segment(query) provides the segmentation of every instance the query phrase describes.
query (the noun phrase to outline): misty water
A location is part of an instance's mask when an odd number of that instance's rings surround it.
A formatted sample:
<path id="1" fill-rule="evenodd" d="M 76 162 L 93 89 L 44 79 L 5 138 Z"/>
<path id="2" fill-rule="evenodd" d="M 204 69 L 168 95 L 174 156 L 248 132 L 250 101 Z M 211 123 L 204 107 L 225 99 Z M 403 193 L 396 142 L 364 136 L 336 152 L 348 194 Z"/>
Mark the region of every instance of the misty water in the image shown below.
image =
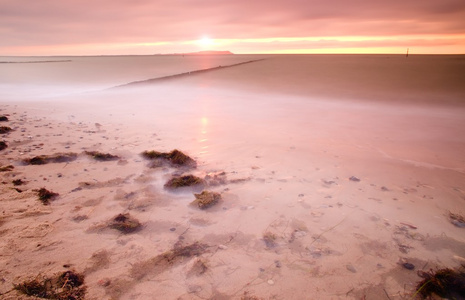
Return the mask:
<path id="1" fill-rule="evenodd" d="M 113 113 L 129 123 L 155 122 L 159 130 L 177 130 L 176 136 L 195 134 L 202 121 L 209 120 L 209 127 L 218 132 L 215 142 L 227 144 L 236 131 L 248 131 L 252 143 L 267 143 L 270 138 L 294 140 L 300 144 L 315 136 L 336 139 L 341 135 L 352 143 L 359 138 L 367 144 L 366 134 L 382 143 L 403 144 L 405 149 L 404 159 L 442 166 L 442 149 L 450 143 L 462 142 L 457 131 L 463 121 L 462 109 L 465 101 L 465 60 L 463 56 L 414 55 L 407 57 L 399 55 L 218 55 L 195 56 L 162 56 L 56 57 L 2 57 L 0 67 L 1 98 L 8 101 L 33 101 L 42 99 L 53 102 L 58 106 L 71 102 L 82 105 L 83 115 L 90 121 Z M 132 85 L 122 88 L 113 88 L 124 84 L 242 63 L 250 63 L 152 83 Z M 446 156 L 454 161 L 446 166 L 464 170 L 460 147 L 450 146 L 453 155 Z M 422 151 L 412 151 L 419 142 Z M 253 130 L 246 129 L 253 124 Z M 445 139 L 441 143 L 435 139 Z"/>

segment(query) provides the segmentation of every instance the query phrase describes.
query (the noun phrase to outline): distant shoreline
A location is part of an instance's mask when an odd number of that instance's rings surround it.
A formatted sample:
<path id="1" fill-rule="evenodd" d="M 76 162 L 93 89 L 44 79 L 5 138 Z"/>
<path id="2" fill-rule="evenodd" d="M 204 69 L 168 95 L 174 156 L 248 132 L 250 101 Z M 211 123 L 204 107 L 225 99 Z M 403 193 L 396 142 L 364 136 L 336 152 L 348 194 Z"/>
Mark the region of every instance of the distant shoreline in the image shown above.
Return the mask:
<path id="1" fill-rule="evenodd" d="M 0 58 L 6 59 L 11 58 L 62 58 L 85 57 L 125 57 L 146 56 L 144 57 L 153 56 L 200 56 L 204 55 L 206 56 L 210 55 L 215 56 L 252 56 L 250 55 L 260 56 L 264 55 L 269 56 L 346 56 L 372 56 L 376 57 L 383 56 L 393 57 L 400 56 L 405 57 L 405 53 L 403 54 L 398 53 L 394 54 L 388 53 L 381 54 L 375 53 L 371 54 L 359 53 L 336 53 L 338 54 L 330 53 L 314 53 L 310 54 L 302 53 L 233 53 L 229 54 L 213 53 L 207 54 L 209 53 L 190 52 L 192 53 L 166 53 L 144 54 L 99 54 L 77 55 L 70 54 L 68 55 L 0 55 Z M 431 54 L 418 53 L 414 54 L 409 54 L 409 57 L 423 57 L 427 56 L 434 57 L 446 56 L 451 57 L 457 57 L 464 58 L 465 54 Z M 0 61 L 0 64 L 13 63 L 38 63 L 61 62 L 72 62 L 70 58 L 65 60 L 55 60 L 33 61 L 23 61 L 19 62 L 15 61 Z"/>
<path id="2" fill-rule="evenodd" d="M 27 63 L 57 63 L 66 62 L 70 62 L 73 60 L 50 60 L 48 61 L 0 61 L 1 64 L 6 64 Z"/>
<path id="3" fill-rule="evenodd" d="M 182 56 L 186 55 L 187 56 L 206 55 L 233 55 L 235 54 L 229 51 L 199 51 L 197 52 L 179 53 L 158 54 L 153 54 L 156 56 L 174 56 L 172 55 L 178 56 Z"/>

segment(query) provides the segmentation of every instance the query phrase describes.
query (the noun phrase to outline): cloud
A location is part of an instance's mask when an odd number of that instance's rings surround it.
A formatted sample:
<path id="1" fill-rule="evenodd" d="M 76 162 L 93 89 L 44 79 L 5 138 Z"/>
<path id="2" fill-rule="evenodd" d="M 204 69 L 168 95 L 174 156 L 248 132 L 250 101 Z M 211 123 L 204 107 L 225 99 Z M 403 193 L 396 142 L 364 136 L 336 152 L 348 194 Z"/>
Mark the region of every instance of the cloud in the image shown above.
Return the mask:
<path id="1" fill-rule="evenodd" d="M 388 1 L 342 0 L 279 0 L 257 1 L 244 0 L 228 1 L 206 0 L 179 0 L 175 1 L 161 0 L 152 1 L 146 0 L 131 1 L 127 0 L 43 0 L 39 1 L 19 0 L 0 0 L 0 33 L 2 37 L 0 47 L 26 47 L 102 43 L 128 43 L 177 42 L 199 39 L 204 33 L 216 39 L 243 39 L 275 37 L 340 36 L 388 36 L 422 34 L 453 34 L 465 32 L 465 1 L 461 0 L 392 0 Z"/>

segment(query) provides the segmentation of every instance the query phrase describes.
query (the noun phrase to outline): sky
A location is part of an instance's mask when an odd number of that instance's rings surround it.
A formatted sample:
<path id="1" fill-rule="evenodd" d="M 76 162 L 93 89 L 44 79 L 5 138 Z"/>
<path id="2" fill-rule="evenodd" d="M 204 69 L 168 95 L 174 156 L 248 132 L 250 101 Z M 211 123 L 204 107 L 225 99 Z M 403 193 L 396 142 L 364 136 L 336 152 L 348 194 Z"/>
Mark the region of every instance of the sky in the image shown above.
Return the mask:
<path id="1" fill-rule="evenodd" d="M 405 53 L 409 47 L 410 53 L 433 54 L 465 54 L 465 0 L 157 0 L 0 0 L 0 55 L 106 55 L 183 53 L 210 50 L 230 51 L 238 54 L 279 53 Z"/>

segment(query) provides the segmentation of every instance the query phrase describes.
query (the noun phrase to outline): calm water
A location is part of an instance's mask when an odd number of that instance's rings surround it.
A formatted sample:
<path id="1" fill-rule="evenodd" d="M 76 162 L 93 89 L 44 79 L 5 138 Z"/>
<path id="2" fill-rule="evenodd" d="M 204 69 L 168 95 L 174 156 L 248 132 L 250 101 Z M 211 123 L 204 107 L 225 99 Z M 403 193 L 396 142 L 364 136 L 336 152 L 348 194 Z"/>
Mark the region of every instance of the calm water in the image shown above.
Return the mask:
<path id="1" fill-rule="evenodd" d="M 180 78 L 175 81 L 189 84 L 259 91 L 315 97 L 342 99 L 346 98 L 375 101 L 454 103 L 465 103 L 465 56 L 457 55 L 412 55 L 408 58 L 400 55 L 228 55 L 223 56 L 128 56 L 74 57 L 0 57 L 0 62 L 17 62 L 15 63 L 0 63 L 0 97 L 4 100 L 28 97 L 49 96 L 100 90 L 131 82 L 144 80 L 221 66 L 225 66 L 258 59 L 265 59 L 253 63 L 196 75 L 189 78 Z"/>

